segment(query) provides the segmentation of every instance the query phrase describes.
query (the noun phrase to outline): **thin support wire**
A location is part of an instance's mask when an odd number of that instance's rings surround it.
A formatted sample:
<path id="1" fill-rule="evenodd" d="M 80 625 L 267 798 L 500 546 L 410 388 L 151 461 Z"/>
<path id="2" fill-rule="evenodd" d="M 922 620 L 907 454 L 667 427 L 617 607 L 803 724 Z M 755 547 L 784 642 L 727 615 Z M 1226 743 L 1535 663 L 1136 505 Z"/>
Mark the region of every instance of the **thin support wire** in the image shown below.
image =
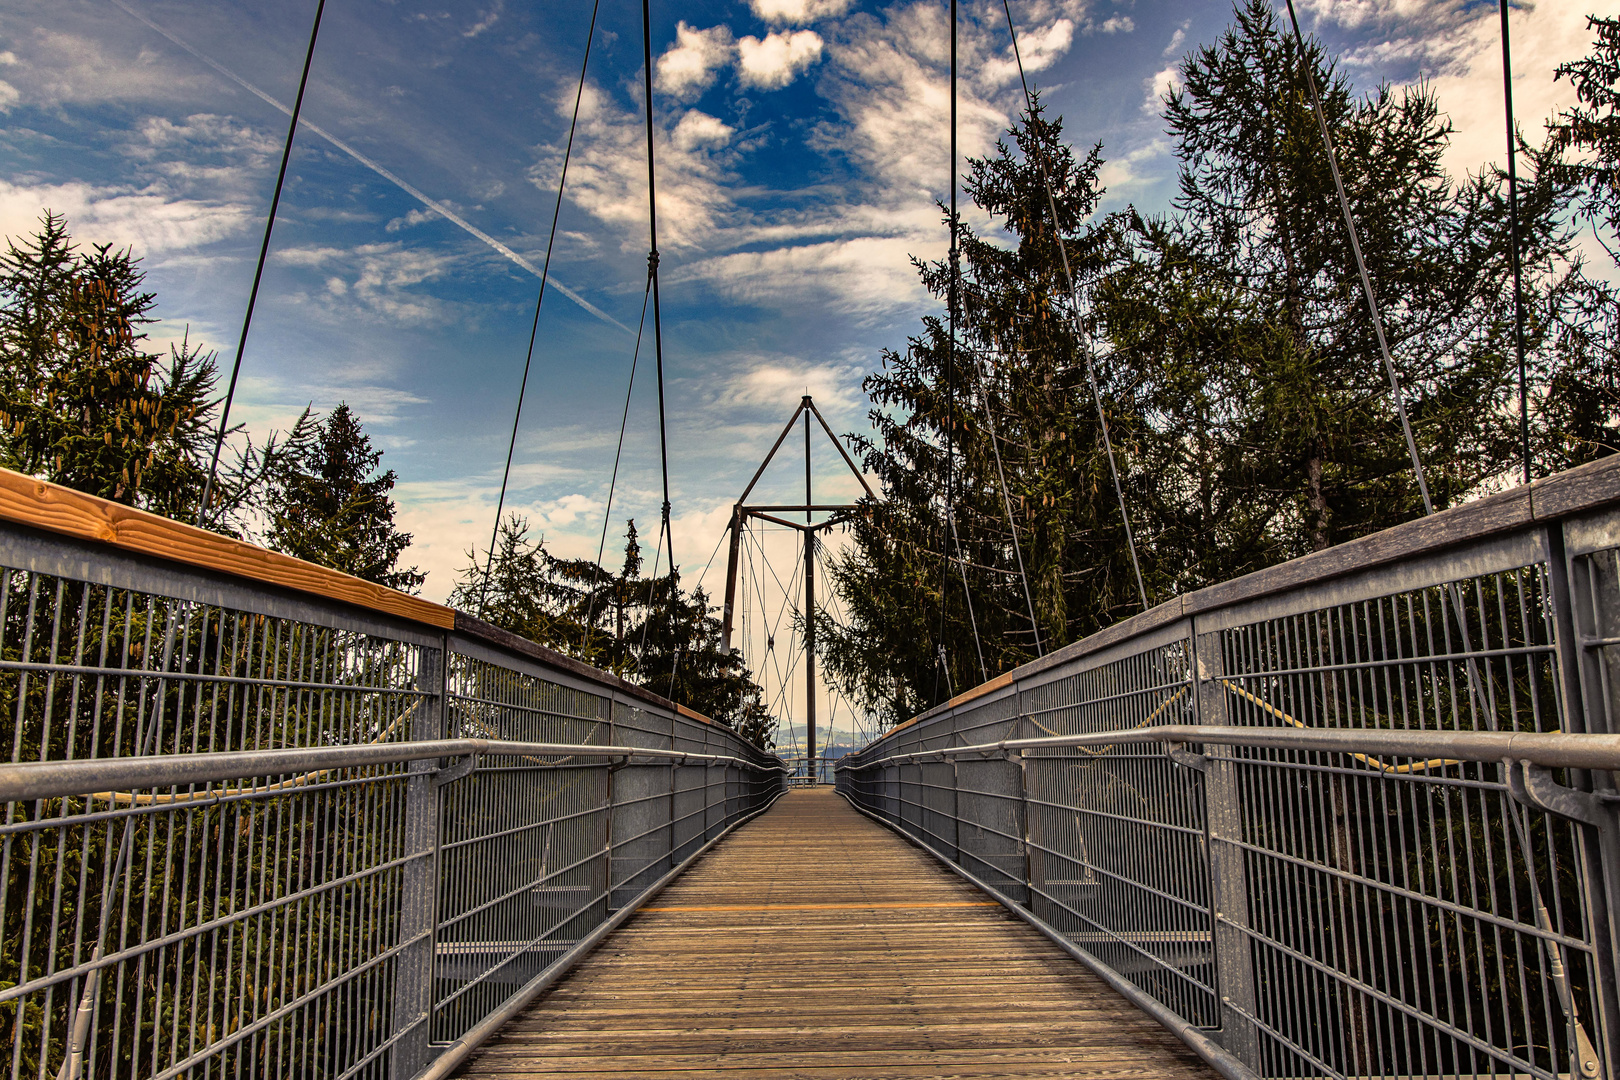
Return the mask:
<path id="1" fill-rule="evenodd" d="M 325 0 L 319 0 L 311 30 L 294 105 L 291 113 L 282 156 L 247 305 L 212 453 L 210 466 L 197 512 L 197 524 L 205 526 L 223 442 L 228 430 L 229 419 L 241 366 L 282 193 L 325 5 Z"/>
<path id="2" fill-rule="evenodd" d="M 1527 374 L 1524 333 L 1524 302 L 1519 227 L 1518 188 L 1516 170 L 1516 150 L 1517 136 L 1511 83 L 1512 73 L 1509 26 L 1509 0 L 1499 0 L 1507 147 L 1510 239 L 1510 264 L 1513 277 L 1515 342 L 1517 358 L 1523 481 L 1528 486 L 1532 481 L 1532 463 L 1529 432 Z"/>
<path id="3" fill-rule="evenodd" d="M 668 539 L 671 571 L 675 568 L 672 529 L 670 521 L 671 507 L 669 482 L 664 370 L 662 350 L 660 297 L 659 293 L 656 188 L 654 141 L 653 64 L 652 60 L 649 0 L 642 0 L 644 43 L 644 71 L 650 243 L 648 261 L 651 282 L 659 415 L 659 436 L 663 499 L 662 507 L 663 533 Z"/>
<path id="4" fill-rule="evenodd" d="M 484 579 L 481 587 L 476 615 L 481 618 L 484 610 L 489 582 L 492 575 L 496 544 L 515 447 L 537 335 L 538 323 L 549 277 L 549 270 L 566 184 L 567 175 L 593 40 L 600 0 L 595 0 L 590 21 L 557 194 L 526 355 L 503 474 Z"/>
<path id="5" fill-rule="evenodd" d="M 958 158 L 958 21 L 957 0 L 951 0 L 950 89 L 950 200 L 949 246 L 950 276 L 948 288 L 948 343 L 946 377 L 947 418 L 946 431 L 946 518 L 954 547 L 982 679 L 989 679 L 954 515 L 955 486 L 954 461 L 954 433 L 956 422 L 954 403 L 958 306 L 960 277 L 957 162 Z M 942 589 L 942 624 L 945 609 Z"/>
<path id="6" fill-rule="evenodd" d="M 1021 550 L 1017 527 L 1011 506 L 1002 458 L 999 451 L 999 439 L 994 423 L 992 406 L 982 378 L 978 384 L 996 464 L 998 478 L 1006 515 L 1031 623 L 1037 657 L 1044 655 L 1028 577 Z"/>
<path id="7" fill-rule="evenodd" d="M 660 518 L 660 529 L 655 548 L 655 561 L 652 568 L 652 572 L 648 579 L 648 589 L 647 612 L 643 619 L 642 636 L 637 662 L 638 672 L 644 673 L 644 663 L 648 633 L 653 616 L 652 608 L 658 571 L 663 550 L 663 542 L 667 518 Z M 674 586 L 674 579 L 672 574 L 672 589 Z"/>
<path id="8" fill-rule="evenodd" d="M 1080 299 L 1068 257 L 1052 185 L 1044 154 L 1037 145 L 1035 155 L 1052 217 L 1063 270 L 1068 287 L 1077 340 L 1084 358 L 1087 377 L 1097 413 L 1111 475 L 1124 526 L 1127 547 L 1143 610 L 1150 606 L 1138 560 L 1131 521 L 1125 501 L 1107 419 L 1095 370 L 1095 361 L 1082 316 Z M 1026 112 L 1032 122 L 1034 118 L 1033 98 L 1022 63 L 1020 50 L 1008 0 L 1002 1 L 1026 105 Z"/>
<path id="9" fill-rule="evenodd" d="M 1340 207 L 1392 393 L 1426 514 L 1432 514 L 1434 509 L 1419 453 L 1405 407 L 1403 394 L 1385 335 L 1381 314 L 1359 241 L 1359 237 L 1337 160 L 1337 154 L 1322 105 L 1314 73 L 1310 70 L 1309 59 L 1292 0 L 1285 0 L 1299 56 L 1301 75 L 1308 89 L 1323 140 Z"/>
<path id="10" fill-rule="evenodd" d="M 628 415 L 639 358 L 639 351 L 646 319 L 646 313 L 651 284 L 650 277 L 644 293 L 644 299 L 627 387 L 610 486 L 604 514 L 604 520 L 596 563 L 600 569 L 605 552 L 605 542 L 611 520 L 611 512 L 616 490 L 616 480 L 620 465 Z M 586 618 L 586 629 L 583 647 L 583 656 L 588 662 L 595 596 L 594 591 L 588 603 Z"/>

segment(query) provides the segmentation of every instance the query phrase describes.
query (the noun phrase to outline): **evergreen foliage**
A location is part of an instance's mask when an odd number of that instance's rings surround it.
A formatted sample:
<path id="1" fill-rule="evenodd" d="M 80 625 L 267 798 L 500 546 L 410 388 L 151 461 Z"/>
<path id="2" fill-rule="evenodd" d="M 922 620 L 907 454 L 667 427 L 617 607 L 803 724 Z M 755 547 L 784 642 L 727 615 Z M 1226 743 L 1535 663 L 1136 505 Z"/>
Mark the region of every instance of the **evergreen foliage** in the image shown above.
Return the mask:
<path id="1" fill-rule="evenodd" d="M 532 536 L 529 522 L 514 512 L 499 524 L 493 561 L 487 552 L 472 551 L 449 602 L 498 626 L 630 680 L 731 727 L 761 748 L 771 748 L 775 723 L 761 702 L 762 689 L 749 678 L 740 656 L 720 651 L 720 623 L 704 589 L 682 590 L 678 570 L 655 578 L 642 577 L 643 557 L 634 521 L 628 521 L 623 561 L 617 574 L 588 559 L 562 559 L 547 551 L 543 536 Z"/>
<path id="2" fill-rule="evenodd" d="M 1550 438 L 1547 451 L 1552 467 L 1573 465 L 1620 451 L 1620 327 L 1620 306 L 1611 290 L 1574 272 L 1564 284 L 1552 322 L 1558 361 L 1550 373 L 1544 408 Z M 1557 116 L 1550 125 L 1545 170 L 1555 176 L 1574 203 L 1578 220 L 1588 224 L 1610 258 L 1609 277 L 1620 267 L 1620 97 L 1620 17 L 1588 17 L 1595 39 L 1588 57 L 1558 67 L 1556 77 L 1571 79 L 1579 104 Z"/>
<path id="3" fill-rule="evenodd" d="M 74 244 L 63 216 L 46 211 L 37 233 L 19 243 L 11 238 L 0 258 L 0 465 L 105 498 L 180 519 L 195 520 L 207 471 L 217 417 L 215 358 L 183 343 L 164 358 L 143 348 L 155 300 L 132 253 L 99 243 L 85 253 Z M 210 524 L 227 532 L 242 532 L 245 512 L 275 446 L 257 452 L 251 445 L 223 467 Z"/>
<path id="4" fill-rule="evenodd" d="M 1050 651 L 1140 609 L 1087 374 L 1084 351 L 1091 348 L 1151 603 L 1419 517 L 1423 508 L 1300 63 L 1315 75 L 1427 480 L 1437 509 L 1515 480 L 1521 467 L 1506 178 L 1494 169 L 1454 181 L 1441 162 L 1452 132 L 1428 86 L 1357 94 L 1316 42 L 1301 53 L 1266 0 L 1240 0 L 1221 39 L 1188 55 L 1163 113 L 1182 168 L 1171 213 L 1097 215 L 1101 147 L 1079 155 L 1038 102 L 983 161 L 970 161 L 963 190 L 999 227 L 999 237 L 961 225 L 962 278 L 954 355 L 943 316 L 928 317 L 903 353 L 889 350 L 866 383 L 876 435 L 849 437 L 884 490 L 832 571 L 850 622 L 819 631 L 829 674 L 861 705 L 894 723 L 982 680 L 962 579 L 964 572 L 990 677 L 1037 655 L 998 470 L 998 449 L 1042 644 Z M 1582 192 L 1602 191 L 1600 173 L 1572 179 L 1555 146 L 1526 152 L 1520 188 L 1520 249 L 1526 277 L 1533 466 L 1538 476 L 1609 451 L 1617 418 L 1614 294 L 1584 274 L 1569 213 Z M 1045 164 L 1079 298 L 1070 300 L 1041 172 Z M 916 262 L 923 284 L 943 302 L 950 294 L 949 264 Z M 961 564 L 943 504 L 952 490 Z"/>
<path id="5" fill-rule="evenodd" d="M 359 420 L 346 403 L 340 403 L 323 419 L 316 419 L 306 408 L 274 460 L 268 474 L 264 501 L 267 545 L 279 551 L 402 591 L 416 592 L 426 577 L 414 567 L 402 568 L 397 563 L 412 537 L 394 526 L 395 505 L 390 494 L 397 480 L 394 470 L 379 471 L 382 452 L 374 449 Z"/>

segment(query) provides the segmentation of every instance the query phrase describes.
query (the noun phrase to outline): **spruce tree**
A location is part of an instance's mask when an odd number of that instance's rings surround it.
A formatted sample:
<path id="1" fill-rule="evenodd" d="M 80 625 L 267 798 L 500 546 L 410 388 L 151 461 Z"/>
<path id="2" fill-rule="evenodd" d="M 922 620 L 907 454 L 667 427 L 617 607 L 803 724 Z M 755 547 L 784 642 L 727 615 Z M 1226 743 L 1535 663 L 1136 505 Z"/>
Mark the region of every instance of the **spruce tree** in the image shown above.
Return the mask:
<path id="1" fill-rule="evenodd" d="M 10 238 L 0 258 L 0 465 L 109 499 L 187 521 L 195 520 L 210 453 L 217 406 L 215 358 L 182 343 L 165 358 L 144 348 L 156 301 L 132 252 L 97 243 L 85 252 L 74 244 L 64 217 L 47 211 L 36 234 L 19 242 Z M 252 445 L 229 461 L 216 488 L 222 496 L 210 523 L 228 532 L 244 528 L 242 513 L 274 445 L 257 452 Z"/>
<path id="2" fill-rule="evenodd" d="M 1589 55 L 1558 67 L 1557 79 L 1568 78 L 1577 94 L 1577 105 L 1559 114 L 1549 126 L 1548 147 L 1531 158 L 1540 166 L 1536 175 L 1548 177 L 1573 204 L 1579 222 L 1589 226 L 1607 254 L 1609 265 L 1596 276 L 1588 276 L 1572 256 L 1565 255 L 1574 264 L 1538 316 L 1541 323 L 1551 324 L 1554 360 L 1545 374 L 1545 393 L 1540 395 L 1546 472 L 1620 452 L 1620 303 L 1606 282 L 1620 266 L 1620 18 L 1591 16 L 1588 23 L 1595 36 Z"/>
<path id="3" fill-rule="evenodd" d="M 1441 162 L 1451 130 L 1428 86 L 1396 90 L 1384 85 L 1359 98 L 1317 43 L 1307 40 L 1303 57 L 1266 0 L 1242 0 L 1219 43 L 1196 50 L 1181 66 L 1181 86 L 1168 100 L 1164 118 L 1182 164 L 1174 215 L 1135 233 L 1151 274 L 1222 306 L 1251 328 L 1237 354 L 1241 365 L 1204 384 L 1229 412 L 1221 436 L 1242 453 L 1247 486 L 1268 516 L 1269 558 L 1302 554 L 1410 519 L 1423 509 L 1339 205 L 1301 62 L 1318 87 L 1415 436 L 1436 507 L 1447 506 L 1513 465 L 1506 232 L 1491 177 L 1456 185 Z M 1135 310 L 1108 313 L 1117 338 L 1133 347 L 1132 366 L 1174 380 L 1193 355 L 1174 356 L 1174 341 L 1142 332 L 1140 303 Z"/>
<path id="4" fill-rule="evenodd" d="M 866 382 L 875 436 L 850 436 L 867 470 L 878 477 L 884 495 L 851 523 L 854 543 L 829 565 L 848 623 L 818 622 L 818 639 L 830 675 L 861 706 L 895 722 L 981 680 L 980 647 L 990 676 L 1036 656 L 1036 626 L 1046 649 L 1066 644 L 1140 607 L 1082 350 L 1097 331 L 1087 315 L 1084 338 L 1077 329 L 1040 166 L 1050 174 L 1067 255 L 1082 289 L 1091 287 L 1122 257 L 1115 223 L 1091 221 L 1099 198 L 1100 147 L 1078 156 L 1038 104 L 987 159 L 970 161 L 964 191 L 997 222 L 999 235 L 981 237 L 967 224 L 959 226 L 962 284 L 954 362 L 946 313 L 928 316 L 904 351 L 886 350 Z M 1131 403 L 1130 374 L 1100 355 L 1097 371 L 1130 506 L 1140 505 L 1133 460 L 1144 424 Z M 950 295 L 950 265 L 913 260 L 924 284 L 942 302 Z M 1032 623 L 1019 569 L 1021 554 L 1037 619 Z M 954 540 L 944 509 L 948 484 L 957 526 Z M 1007 513 L 1008 501 L 1020 544 L 1015 551 Z M 975 617 L 970 621 L 964 571 Z"/>
<path id="5" fill-rule="evenodd" d="M 324 420 L 315 420 L 308 409 L 296 424 L 270 473 L 264 509 L 269 522 L 264 534 L 268 545 L 282 552 L 403 591 L 416 592 L 426 577 L 414 567 L 399 567 L 399 557 L 412 538 L 394 525 L 395 505 L 390 494 L 397 480 L 394 470 L 379 471 L 382 452 L 374 449 L 357 416 L 342 402 Z"/>

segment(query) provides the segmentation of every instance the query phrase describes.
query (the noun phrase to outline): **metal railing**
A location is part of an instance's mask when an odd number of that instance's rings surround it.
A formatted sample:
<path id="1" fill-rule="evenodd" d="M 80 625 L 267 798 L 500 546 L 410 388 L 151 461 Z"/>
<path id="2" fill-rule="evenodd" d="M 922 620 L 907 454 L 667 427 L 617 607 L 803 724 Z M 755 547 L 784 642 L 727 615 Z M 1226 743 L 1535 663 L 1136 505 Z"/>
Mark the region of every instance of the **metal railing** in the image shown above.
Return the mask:
<path id="1" fill-rule="evenodd" d="M 1610 1077 L 1620 1065 L 1620 1009 L 1615 980 L 1620 902 L 1620 823 L 1614 771 L 1620 766 L 1620 467 L 1613 459 L 1175 600 L 977 689 L 889 733 L 838 765 L 838 789 L 856 805 L 928 848 L 1035 924 L 1232 1077 Z"/>
<path id="2" fill-rule="evenodd" d="M 735 733 L 646 692 L 443 608 L 441 626 L 328 597 L 354 583 L 298 566 L 294 588 L 26 526 L 8 503 L 0 527 L 0 727 L 10 752 L 0 775 L 0 1073 L 9 1077 L 400 1077 L 447 1074 L 465 1053 L 729 828 L 766 807 L 784 788 L 782 762 L 742 742 Z"/>
<path id="3" fill-rule="evenodd" d="M 802 755 L 795 757 L 784 757 L 783 761 L 787 771 L 789 787 L 811 787 L 834 782 L 834 769 L 838 758 L 818 756 L 812 760 Z"/>

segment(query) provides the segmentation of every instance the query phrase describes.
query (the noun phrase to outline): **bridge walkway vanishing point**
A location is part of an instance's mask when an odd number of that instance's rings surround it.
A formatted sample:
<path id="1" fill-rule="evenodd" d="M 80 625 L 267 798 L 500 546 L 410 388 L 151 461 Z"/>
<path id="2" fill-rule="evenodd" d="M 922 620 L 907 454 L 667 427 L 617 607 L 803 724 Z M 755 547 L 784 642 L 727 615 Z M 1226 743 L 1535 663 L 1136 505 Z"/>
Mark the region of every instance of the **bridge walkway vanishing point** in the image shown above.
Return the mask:
<path id="1" fill-rule="evenodd" d="M 1002 905 L 824 788 L 794 790 L 712 850 L 482 1049 L 460 1075 L 468 1077 L 818 1077 L 1214 1077 L 1214 1073 L 1180 1041 Z"/>

